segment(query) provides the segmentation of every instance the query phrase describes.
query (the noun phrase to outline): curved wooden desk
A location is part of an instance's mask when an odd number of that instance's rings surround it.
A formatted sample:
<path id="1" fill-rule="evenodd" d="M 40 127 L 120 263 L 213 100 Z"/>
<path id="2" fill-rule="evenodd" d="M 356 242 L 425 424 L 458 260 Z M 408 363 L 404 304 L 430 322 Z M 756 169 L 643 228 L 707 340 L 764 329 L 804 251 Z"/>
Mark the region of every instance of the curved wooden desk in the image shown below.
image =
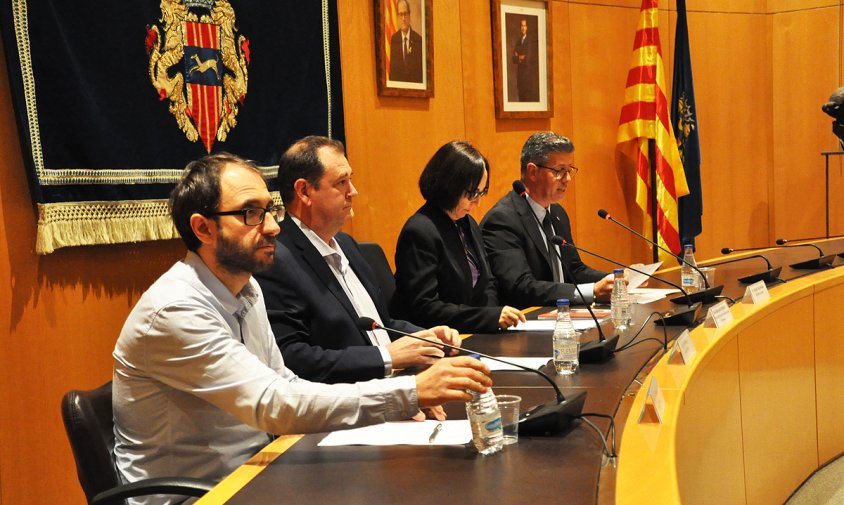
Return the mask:
<path id="1" fill-rule="evenodd" d="M 664 355 L 648 376 L 656 377 L 666 399 L 663 423 L 640 424 L 637 417 L 647 396 L 647 386 L 638 392 L 624 427 L 616 485 L 616 504 L 666 503 L 782 504 L 809 474 L 844 451 L 844 330 L 844 269 L 837 268 L 794 280 L 771 290 L 771 299 L 762 305 L 736 304 L 731 309 L 735 321 L 723 329 L 698 327 L 690 333 L 698 352 L 690 364 L 671 365 Z"/>

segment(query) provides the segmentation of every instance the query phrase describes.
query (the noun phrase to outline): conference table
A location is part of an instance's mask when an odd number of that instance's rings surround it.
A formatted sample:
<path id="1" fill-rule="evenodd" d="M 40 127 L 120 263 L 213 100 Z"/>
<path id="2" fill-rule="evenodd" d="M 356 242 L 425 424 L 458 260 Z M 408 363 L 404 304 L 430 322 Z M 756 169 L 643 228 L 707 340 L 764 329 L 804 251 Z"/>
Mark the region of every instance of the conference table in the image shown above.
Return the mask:
<path id="1" fill-rule="evenodd" d="M 518 503 L 541 502 L 582 504 L 593 503 L 665 503 L 694 502 L 709 487 L 718 487 L 717 481 L 685 478 L 683 471 L 691 469 L 695 454 L 688 448 L 681 458 L 675 452 L 678 429 L 697 434 L 692 440 L 706 439 L 708 426 L 720 423 L 719 406 L 710 403 L 696 409 L 693 422 L 676 420 L 685 398 L 684 380 L 694 375 L 691 362 L 686 372 L 678 372 L 666 362 L 674 339 L 687 328 L 683 326 L 658 327 L 653 322 L 657 314 L 669 313 L 678 306 L 665 299 L 648 304 L 634 306 L 632 325 L 620 334 L 619 347 L 635 343 L 601 364 L 583 364 L 574 376 L 556 376 L 552 366 L 542 367 L 566 396 L 580 391 L 587 392 L 583 412 L 613 416 L 618 460 L 605 457 L 600 436 L 582 420 L 574 420 L 562 433 L 549 437 L 520 437 L 517 444 L 507 446 L 499 453 L 484 458 L 468 446 L 354 446 L 318 447 L 325 434 L 280 436 L 200 499 L 198 504 L 355 503 Z M 839 278 L 844 289 L 844 261 L 837 256 L 829 267 L 819 270 L 796 270 L 787 265 L 819 256 L 813 248 L 771 248 L 761 252 L 776 266 L 783 266 L 779 282 L 769 284 L 771 300 L 758 306 L 741 303 L 746 287 L 736 279 L 768 268 L 758 257 L 716 267 L 716 284 L 724 284 L 723 295 L 740 322 L 744 318 L 766 320 L 762 311 L 781 305 L 820 282 L 829 284 Z M 465 338 L 463 346 L 493 356 L 551 356 L 551 338 L 548 332 L 510 332 L 475 334 Z M 523 409 L 555 400 L 554 390 L 541 377 L 526 371 L 494 371 L 492 375 L 495 393 L 521 395 Z M 654 376 L 665 386 L 666 414 L 662 422 L 639 423 L 639 413 L 648 400 L 647 388 Z M 712 329 L 701 324 L 690 331 L 703 364 L 710 344 L 715 349 Z M 738 500 L 736 493 L 717 503 L 761 503 L 746 484 L 741 489 L 746 499 Z M 694 467 L 709 479 L 716 475 L 720 456 L 709 453 L 708 468 Z M 843 238 L 815 242 L 826 251 L 844 253 Z M 721 454 L 730 463 L 725 470 L 747 473 L 739 461 L 748 456 Z M 743 444 L 733 431 L 719 441 L 718 451 L 729 451 L 730 444 Z M 463 404 L 446 404 L 449 419 L 465 419 Z M 612 441 L 610 419 L 588 417 Z M 679 271 L 676 267 L 657 272 L 660 277 L 679 283 Z M 810 472 L 825 461 L 820 456 L 799 467 L 801 472 Z M 742 424 L 734 405 L 725 406 L 734 423 Z M 593 328 L 580 336 L 583 341 L 595 339 L 598 333 Z M 786 484 L 793 487 L 809 474 L 796 476 Z M 839 452 L 844 450 L 844 439 L 830 442 Z M 527 317 L 531 318 L 551 308 L 534 308 Z M 604 322 L 604 332 L 613 333 L 612 323 Z M 708 265 L 738 255 L 701 262 Z M 680 478 L 692 492 L 681 492 Z M 648 287 L 668 287 L 652 280 Z M 779 415 L 773 401 L 770 415 Z M 729 336 L 729 328 L 716 331 Z M 831 409 L 844 421 L 844 413 Z M 823 457 L 832 458 L 829 447 Z"/>

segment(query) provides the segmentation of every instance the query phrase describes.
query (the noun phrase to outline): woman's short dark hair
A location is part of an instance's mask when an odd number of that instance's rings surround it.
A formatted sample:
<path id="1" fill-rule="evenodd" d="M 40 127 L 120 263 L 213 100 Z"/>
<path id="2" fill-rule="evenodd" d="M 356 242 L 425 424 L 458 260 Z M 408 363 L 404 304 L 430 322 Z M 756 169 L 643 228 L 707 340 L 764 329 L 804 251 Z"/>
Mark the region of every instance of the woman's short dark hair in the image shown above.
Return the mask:
<path id="1" fill-rule="evenodd" d="M 171 217 L 188 250 L 197 251 L 201 243 L 192 230 L 190 222 L 191 216 L 196 213 L 203 215 L 208 215 L 217 211 L 220 201 L 221 194 L 220 183 L 220 172 L 228 164 L 236 164 L 253 170 L 260 174 L 260 170 L 251 162 L 229 153 L 218 153 L 205 156 L 189 163 L 186 167 L 180 180 L 171 192 L 169 200 L 169 206 Z"/>
<path id="2" fill-rule="evenodd" d="M 419 180 L 420 191 L 426 201 L 445 211 L 454 209 L 462 196 L 467 192 L 476 190 L 486 170 L 489 179 L 489 162 L 482 154 L 469 143 L 465 141 L 452 141 L 440 147 L 424 168 Z"/>
<path id="3" fill-rule="evenodd" d="M 302 178 L 317 189 L 325 170 L 318 156 L 318 150 L 323 147 L 329 147 L 341 154 L 345 154 L 345 149 L 343 143 L 337 140 L 322 136 L 307 136 L 293 143 L 280 157 L 278 174 L 277 179 L 279 192 L 285 205 L 289 205 L 295 198 L 294 182 Z"/>

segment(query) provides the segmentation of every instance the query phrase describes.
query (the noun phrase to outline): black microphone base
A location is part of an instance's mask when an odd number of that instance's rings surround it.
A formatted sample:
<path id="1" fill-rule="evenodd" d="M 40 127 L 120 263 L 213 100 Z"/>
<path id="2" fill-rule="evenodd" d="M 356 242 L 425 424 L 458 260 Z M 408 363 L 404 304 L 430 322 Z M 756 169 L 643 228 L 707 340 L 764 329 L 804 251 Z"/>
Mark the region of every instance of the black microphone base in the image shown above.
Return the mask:
<path id="1" fill-rule="evenodd" d="M 724 285 L 718 285 L 720 286 L 711 287 L 707 289 L 698 291 L 694 293 L 689 293 L 688 296 L 683 295 L 670 299 L 670 301 L 676 304 L 684 304 L 700 302 L 704 303 L 704 304 L 713 302 L 716 297 L 720 295 L 723 289 Z"/>
<path id="2" fill-rule="evenodd" d="M 832 254 L 793 264 L 789 265 L 791 268 L 798 269 L 815 270 L 829 267 L 835 258 L 836 254 Z"/>
<path id="3" fill-rule="evenodd" d="M 582 411 L 586 396 L 586 392 L 582 391 L 570 395 L 561 403 L 554 402 L 537 406 L 520 416 L 518 428 L 519 435 L 530 436 L 552 436 L 563 430 L 574 418 L 579 417 Z"/>
<path id="4" fill-rule="evenodd" d="M 605 362 L 611 358 L 617 345 L 619 339 L 619 335 L 614 335 L 602 341 L 598 340 L 588 342 L 581 344 L 579 354 L 579 362 L 588 364 L 601 363 Z"/>
<path id="5" fill-rule="evenodd" d="M 672 313 L 664 315 L 663 318 L 658 319 L 654 322 L 658 326 L 692 326 L 698 318 L 702 304 L 701 302 L 697 302 L 688 307 L 678 309 Z"/>
<path id="6" fill-rule="evenodd" d="M 738 281 L 744 284 L 752 284 L 762 280 L 767 284 L 769 283 L 780 282 L 779 275 L 781 273 L 782 267 L 781 266 L 766 271 L 739 278 Z"/>

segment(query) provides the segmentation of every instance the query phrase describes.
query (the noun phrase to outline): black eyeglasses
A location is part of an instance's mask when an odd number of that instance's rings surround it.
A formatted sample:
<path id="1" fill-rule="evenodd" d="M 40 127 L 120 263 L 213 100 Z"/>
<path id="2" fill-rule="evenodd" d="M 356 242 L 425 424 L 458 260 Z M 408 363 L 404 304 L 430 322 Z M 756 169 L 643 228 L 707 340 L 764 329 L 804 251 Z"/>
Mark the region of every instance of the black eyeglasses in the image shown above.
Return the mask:
<path id="1" fill-rule="evenodd" d="M 475 200 L 479 198 L 488 194 L 489 188 L 487 185 L 483 190 L 479 190 L 475 189 L 466 191 L 467 198 L 470 200 Z"/>
<path id="2" fill-rule="evenodd" d="M 558 180 L 563 179 L 566 175 L 570 175 L 572 178 L 578 173 L 578 168 L 573 165 L 566 167 L 559 168 L 559 169 L 536 164 L 537 167 L 548 170 L 554 173 L 554 177 Z"/>
<path id="3" fill-rule="evenodd" d="M 285 208 L 281 205 L 272 205 L 266 208 L 246 208 L 238 210 L 227 211 L 208 213 L 209 216 L 241 215 L 246 226 L 257 226 L 263 223 L 265 218 L 266 214 L 270 214 L 277 222 L 283 219 L 285 214 Z"/>

